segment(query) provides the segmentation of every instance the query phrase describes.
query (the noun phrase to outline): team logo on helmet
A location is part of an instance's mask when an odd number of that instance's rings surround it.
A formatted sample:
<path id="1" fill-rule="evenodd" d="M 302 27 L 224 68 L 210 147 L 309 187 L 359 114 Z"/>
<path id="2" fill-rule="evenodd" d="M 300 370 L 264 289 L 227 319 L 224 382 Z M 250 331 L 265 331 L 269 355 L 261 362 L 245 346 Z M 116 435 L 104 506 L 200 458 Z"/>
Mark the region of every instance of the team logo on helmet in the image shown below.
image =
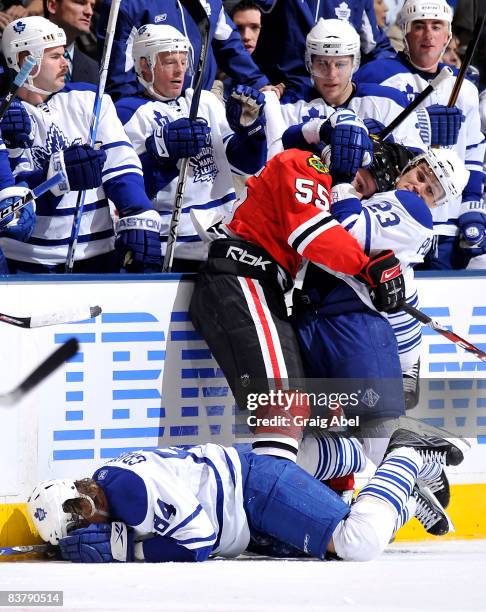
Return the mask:
<path id="1" fill-rule="evenodd" d="M 319 173 L 324 174 L 329 174 L 329 169 L 323 162 L 320 158 L 314 155 L 307 159 L 307 164 Z"/>
<path id="2" fill-rule="evenodd" d="M 42 521 L 46 518 L 47 514 L 43 508 L 36 508 L 36 510 L 34 514 L 34 516 L 38 521 Z"/>
<path id="3" fill-rule="evenodd" d="M 26 24 L 20 21 L 13 26 L 13 30 L 17 33 L 21 33 L 25 30 L 26 26 Z"/>

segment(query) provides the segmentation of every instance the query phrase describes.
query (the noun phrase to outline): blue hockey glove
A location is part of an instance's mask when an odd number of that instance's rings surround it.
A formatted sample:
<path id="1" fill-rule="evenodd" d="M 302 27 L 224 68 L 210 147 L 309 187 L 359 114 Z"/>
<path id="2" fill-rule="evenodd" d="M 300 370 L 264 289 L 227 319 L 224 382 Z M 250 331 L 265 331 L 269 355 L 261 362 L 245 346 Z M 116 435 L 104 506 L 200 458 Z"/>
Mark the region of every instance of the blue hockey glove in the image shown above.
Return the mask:
<path id="1" fill-rule="evenodd" d="M 121 266 L 130 272 L 157 272 L 161 270 L 162 262 L 160 236 L 161 227 L 159 213 L 154 210 L 147 210 L 137 215 L 122 217 L 117 224 L 117 237 L 115 243 L 115 248 L 119 254 L 121 261 Z"/>
<path id="2" fill-rule="evenodd" d="M 368 133 L 374 136 L 379 136 L 381 132 L 385 129 L 385 125 L 381 122 L 375 119 L 371 118 L 364 118 L 363 121 L 365 125 L 368 130 Z M 391 132 L 384 140 L 385 142 L 390 143 L 395 143 L 394 138 Z"/>
<path id="3" fill-rule="evenodd" d="M 6 211 L 6 209 L 29 193 L 29 189 L 20 185 L 6 188 L 0 191 L 0 236 L 10 238 L 24 242 L 29 239 L 33 231 L 35 224 L 35 210 L 33 202 L 29 203 L 17 212 L 6 216 L 2 215 L 2 211 Z"/>
<path id="4" fill-rule="evenodd" d="M 88 527 L 72 531 L 68 537 L 60 539 L 59 544 L 63 559 L 77 563 L 98 563 L 121 562 L 129 562 L 134 560 L 134 551 L 133 532 L 128 530 L 125 524 L 120 522 L 92 524 Z"/>
<path id="5" fill-rule="evenodd" d="M 50 159 L 48 168 L 47 177 L 48 179 L 61 170 L 66 174 L 67 180 L 60 183 L 55 187 L 50 190 L 56 196 L 61 196 L 70 191 L 81 191 L 99 187 L 102 183 L 102 174 L 103 166 L 106 160 L 106 152 L 102 149 L 95 149 L 86 144 L 82 145 L 73 145 L 63 150 L 54 152 Z"/>
<path id="6" fill-rule="evenodd" d="M 399 261 L 391 250 L 385 250 L 370 258 L 367 264 L 355 278 L 367 284 L 372 302 L 377 310 L 387 312 L 395 312 L 399 309 L 405 298 L 405 285 Z"/>
<path id="7" fill-rule="evenodd" d="M 34 131 L 35 127 L 23 105 L 20 101 L 14 99 L 5 114 L 0 124 L 1 135 L 7 147 L 11 149 L 22 148 L 28 148 L 32 146 L 35 132 Z"/>
<path id="8" fill-rule="evenodd" d="M 461 110 L 456 107 L 448 107 L 443 105 L 435 104 L 426 108 L 429 117 L 431 129 L 431 146 L 451 146 L 457 143 L 458 136 L 461 125 L 465 118 Z"/>
<path id="9" fill-rule="evenodd" d="M 263 134 L 264 127 L 266 123 L 266 119 L 263 112 L 265 105 L 265 97 L 263 93 L 248 86 L 244 85 L 238 85 L 233 90 L 226 104 L 226 115 L 230 128 L 236 133 L 245 133 L 252 135 L 260 132 Z"/>
<path id="10" fill-rule="evenodd" d="M 343 109 L 337 111 L 320 125 L 319 134 L 320 139 L 330 145 L 330 149 L 325 148 L 323 152 L 323 159 L 328 166 L 334 183 L 345 182 L 351 182 L 360 167 L 367 167 L 371 164 L 373 157 L 373 147 L 366 127 L 362 120 L 351 111 Z"/>
<path id="11" fill-rule="evenodd" d="M 459 216 L 458 221 L 461 239 L 460 244 L 461 248 L 467 249 L 469 254 L 472 256 L 480 255 L 486 252 L 486 213 L 478 211 L 474 211 L 466 212 Z"/>
<path id="12" fill-rule="evenodd" d="M 164 162 L 169 160 L 175 162 L 182 158 L 187 158 L 197 155 L 202 148 L 210 142 L 210 129 L 206 121 L 202 119 L 191 120 L 187 118 L 181 118 L 156 129 L 152 135 L 146 141 L 146 150 L 159 161 Z"/>

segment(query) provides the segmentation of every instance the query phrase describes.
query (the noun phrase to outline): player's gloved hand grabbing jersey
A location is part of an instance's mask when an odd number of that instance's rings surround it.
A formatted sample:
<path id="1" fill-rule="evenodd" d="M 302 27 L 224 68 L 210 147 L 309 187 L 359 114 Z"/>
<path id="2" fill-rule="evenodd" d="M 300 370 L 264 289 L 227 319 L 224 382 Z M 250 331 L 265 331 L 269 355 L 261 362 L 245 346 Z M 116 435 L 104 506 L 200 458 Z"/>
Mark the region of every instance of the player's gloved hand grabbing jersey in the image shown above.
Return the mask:
<path id="1" fill-rule="evenodd" d="M 0 191 L 0 236 L 9 238 L 24 242 L 29 239 L 33 231 L 35 224 L 35 209 L 33 201 L 26 205 L 16 213 L 7 214 L 7 210 L 14 204 L 30 193 L 29 189 L 19 184 L 19 185 L 6 188 Z"/>
<path id="2" fill-rule="evenodd" d="M 33 144 L 35 124 L 32 123 L 30 118 L 22 103 L 14 98 L 0 123 L 1 134 L 6 146 L 11 149 L 24 148 L 28 148 Z"/>
<path id="3" fill-rule="evenodd" d="M 246 85 L 238 85 L 233 90 L 226 104 L 226 115 L 230 128 L 236 133 L 240 134 L 245 133 L 249 136 L 259 133 L 263 136 L 266 119 L 263 113 L 265 105 L 265 97 L 263 93 Z"/>
<path id="4" fill-rule="evenodd" d="M 378 137 L 383 130 L 385 129 L 385 125 L 381 122 L 373 118 L 364 118 L 363 121 L 367 129 L 369 134 L 373 135 Z M 393 133 L 391 133 L 383 140 L 390 143 L 395 143 Z M 373 139 L 375 143 L 377 139 Z"/>
<path id="5" fill-rule="evenodd" d="M 180 159 L 194 156 L 198 154 L 203 147 L 207 144 L 209 139 L 210 129 L 207 123 L 204 119 L 200 119 L 192 120 L 188 118 L 180 118 L 161 127 L 157 127 L 154 131 L 152 135 L 147 138 L 146 143 L 146 150 L 160 163 L 165 163 L 169 161 L 175 163 Z"/>
<path id="6" fill-rule="evenodd" d="M 116 225 L 117 237 L 115 243 L 115 248 L 119 254 L 121 261 L 121 266 L 130 272 L 157 272 L 161 270 L 162 263 L 160 238 L 161 226 L 159 213 L 152 209 L 142 211 L 134 215 L 121 217 Z"/>
<path id="7" fill-rule="evenodd" d="M 86 528 L 78 529 L 70 533 L 67 537 L 60 539 L 59 544 L 63 559 L 74 562 L 91 563 L 129 562 L 134 560 L 134 550 L 133 531 L 128 529 L 124 523 L 120 522 L 93 524 Z"/>
<path id="8" fill-rule="evenodd" d="M 62 196 L 71 191 L 83 191 L 99 187 L 102 183 L 102 174 L 103 166 L 106 160 L 106 152 L 102 149 L 96 149 L 86 144 L 81 145 L 72 145 L 66 149 L 54 152 L 50 159 L 47 171 L 47 178 L 50 178 L 59 171 L 63 171 L 67 179 L 50 190 L 56 196 Z"/>
<path id="9" fill-rule="evenodd" d="M 465 118 L 461 110 L 457 107 L 448 107 L 437 103 L 426 108 L 429 117 L 431 130 L 431 146 L 448 146 L 455 145 L 457 142 L 459 131 Z"/>
<path id="10" fill-rule="evenodd" d="M 387 312 L 393 312 L 399 310 L 401 305 L 405 299 L 405 285 L 399 261 L 391 250 L 385 250 L 372 257 L 356 278 L 368 285 L 372 302 L 377 310 Z"/>
<path id="11" fill-rule="evenodd" d="M 461 241 L 460 246 L 468 250 L 468 253 L 472 256 L 480 255 L 486 252 L 486 200 L 483 199 L 481 202 L 474 201 L 466 202 L 462 202 L 461 206 L 461 210 L 465 211 L 459 216 L 458 221 Z"/>
<path id="12" fill-rule="evenodd" d="M 360 167 L 367 167 L 372 163 L 373 150 L 372 143 L 368 134 L 368 130 L 362 120 L 351 111 L 342 109 L 337 111 L 319 126 L 319 139 L 331 146 L 325 148 L 322 155 L 323 160 L 329 167 L 334 183 L 351 182 Z"/>

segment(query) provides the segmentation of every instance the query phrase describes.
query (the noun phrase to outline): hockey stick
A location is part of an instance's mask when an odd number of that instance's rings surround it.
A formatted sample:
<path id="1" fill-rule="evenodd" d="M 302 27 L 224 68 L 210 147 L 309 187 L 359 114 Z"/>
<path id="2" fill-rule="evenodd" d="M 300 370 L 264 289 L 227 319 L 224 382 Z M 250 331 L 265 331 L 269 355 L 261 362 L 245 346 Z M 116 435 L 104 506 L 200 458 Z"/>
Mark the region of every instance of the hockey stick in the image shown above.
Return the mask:
<path id="1" fill-rule="evenodd" d="M 36 187 L 24 196 L 12 204 L 0 211 L 0 220 L 2 220 L 9 215 L 16 212 L 29 203 L 42 195 L 53 187 L 66 179 L 64 172 L 60 171 Z"/>
<path id="2" fill-rule="evenodd" d="M 435 321 L 423 312 L 408 304 L 404 303 L 401 308 L 403 310 L 418 320 L 431 328 L 468 352 L 478 357 L 481 361 L 486 362 L 486 353 L 477 347 L 461 337 L 454 332 L 447 329 Z"/>
<path id="3" fill-rule="evenodd" d="M 0 313 L 0 321 L 9 324 L 22 328 L 34 328 L 59 324 L 77 322 L 96 317 L 103 311 L 100 306 L 79 306 L 70 308 L 53 313 L 34 315 L 30 317 L 16 317 L 8 314 Z"/>
<path id="4" fill-rule="evenodd" d="M 479 40 L 486 16 L 486 11 L 483 16 L 477 18 L 471 39 L 469 42 L 455 82 L 448 102 L 448 107 L 451 107 L 455 105 L 458 97 L 461 86 L 466 74 L 466 72 L 471 62 Z"/>
<path id="5" fill-rule="evenodd" d="M 444 66 L 441 71 L 417 97 L 387 126 L 377 135 L 379 140 L 383 140 L 415 110 L 441 83 L 453 75 L 452 69 L 448 66 Z"/>
<path id="6" fill-rule="evenodd" d="M 0 105 L 0 121 L 2 120 L 13 100 L 18 90 L 26 81 L 32 69 L 37 63 L 35 58 L 29 55 L 25 60 L 21 69 L 17 74 L 8 93 L 2 101 Z"/>
<path id="7" fill-rule="evenodd" d="M 26 554 L 31 553 L 46 553 L 49 549 L 49 544 L 41 544 L 37 545 L 24 545 L 9 547 L 0 547 L 0 557 L 5 556 L 10 556 Z"/>
<path id="8" fill-rule="evenodd" d="M 5 394 L 0 394 L 0 406 L 11 406 L 21 399 L 30 391 L 52 373 L 66 361 L 72 357 L 78 352 L 79 344 L 75 338 L 71 338 L 59 347 L 44 361 L 19 385 L 11 391 Z"/>
<path id="9" fill-rule="evenodd" d="M 93 147 L 95 143 L 99 122 L 103 96 L 104 94 L 115 31 L 121 0 L 112 0 L 107 26 L 104 46 L 102 58 L 100 66 L 99 83 L 96 92 L 90 124 L 88 144 Z M 71 273 L 73 268 L 74 262 L 75 252 L 78 240 L 86 193 L 85 191 L 80 191 L 78 194 L 70 237 L 68 245 L 68 252 L 65 267 L 65 273 Z"/>
<path id="10" fill-rule="evenodd" d="M 181 2 L 197 25 L 201 39 L 201 49 L 198 66 L 197 70 L 195 74 L 193 92 L 189 115 L 190 120 L 196 119 L 202 87 L 203 75 L 206 63 L 208 52 L 210 29 L 210 25 L 208 15 L 199 0 L 181 0 Z M 185 157 L 182 161 L 177 185 L 173 211 L 171 219 L 166 250 L 162 270 L 164 272 L 170 272 L 172 267 L 179 223 L 182 209 L 183 200 L 185 185 L 187 177 L 189 158 Z"/>

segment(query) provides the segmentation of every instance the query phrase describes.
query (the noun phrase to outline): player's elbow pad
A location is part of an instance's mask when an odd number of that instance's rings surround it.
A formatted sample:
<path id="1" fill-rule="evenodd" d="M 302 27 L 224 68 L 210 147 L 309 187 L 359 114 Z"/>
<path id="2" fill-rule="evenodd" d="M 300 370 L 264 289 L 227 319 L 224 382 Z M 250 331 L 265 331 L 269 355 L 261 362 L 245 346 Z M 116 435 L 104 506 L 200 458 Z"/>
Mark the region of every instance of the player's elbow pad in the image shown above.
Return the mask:
<path id="1" fill-rule="evenodd" d="M 177 541 L 169 537 L 156 536 L 143 541 L 143 548 L 144 560 L 148 562 L 195 562 L 207 560 L 212 550 L 212 546 L 209 546 L 196 549 L 189 549 L 184 546 L 177 543 Z"/>

